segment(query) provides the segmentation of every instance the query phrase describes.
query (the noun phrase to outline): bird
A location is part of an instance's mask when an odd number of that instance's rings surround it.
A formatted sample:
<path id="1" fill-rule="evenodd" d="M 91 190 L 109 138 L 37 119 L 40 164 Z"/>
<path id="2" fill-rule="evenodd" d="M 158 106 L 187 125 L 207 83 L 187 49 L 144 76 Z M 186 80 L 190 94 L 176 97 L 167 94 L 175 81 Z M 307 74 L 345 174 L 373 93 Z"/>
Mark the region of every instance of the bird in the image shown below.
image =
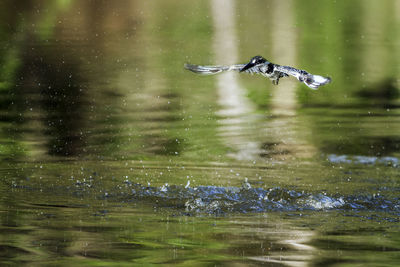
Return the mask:
<path id="1" fill-rule="evenodd" d="M 255 56 L 246 64 L 224 65 L 208 66 L 196 65 L 185 63 L 184 68 L 198 74 L 206 75 L 210 75 L 219 73 L 227 71 L 239 71 L 240 73 L 244 72 L 254 74 L 260 74 L 270 79 L 274 85 L 278 85 L 280 78 L 291 76 L 295 77 L 300 82 L 302 82 L 310 88 L 316 90 L 321 86 L 327 84 L 331 82 L 331 78 L 312 74 L 304 70 L 293 68 L 295 67 L 286 66 L 275 64 L 269 61 L 261 56 Z"/>

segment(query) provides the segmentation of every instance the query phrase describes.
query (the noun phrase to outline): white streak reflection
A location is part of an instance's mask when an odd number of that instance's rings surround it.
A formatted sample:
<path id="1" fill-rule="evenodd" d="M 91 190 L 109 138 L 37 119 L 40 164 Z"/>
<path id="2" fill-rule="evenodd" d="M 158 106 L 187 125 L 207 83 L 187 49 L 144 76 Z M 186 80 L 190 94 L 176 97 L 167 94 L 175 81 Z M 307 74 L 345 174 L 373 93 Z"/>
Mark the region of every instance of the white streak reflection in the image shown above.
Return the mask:
<path id="1" fill-rule="evenodd" d="M 220 132 L 227 144 L 232 147 L 236 152 L 232 153 L 233 157 L 240 160 L 250 160 L 256 158 L 259 153 L 259 144 L 251 141 L 247 139 L 245 125 L 251 125 L 255 118 L 249 114 L 255 111 L 255 105 L 246 97 L 246 91 L 239 85 L 237 73 L 228 72 L 217 76 L 218 104 L 222 107 L 216 114 L 227 118 L 220 121 L 221 125 Z M 237 37 L 235 29 L 235 1 L 225 0 L 211 0 L 211 6 L 215 31 L 214 42 L 215 59 L 218 64 L 237 64 L 238 60 Z"/>

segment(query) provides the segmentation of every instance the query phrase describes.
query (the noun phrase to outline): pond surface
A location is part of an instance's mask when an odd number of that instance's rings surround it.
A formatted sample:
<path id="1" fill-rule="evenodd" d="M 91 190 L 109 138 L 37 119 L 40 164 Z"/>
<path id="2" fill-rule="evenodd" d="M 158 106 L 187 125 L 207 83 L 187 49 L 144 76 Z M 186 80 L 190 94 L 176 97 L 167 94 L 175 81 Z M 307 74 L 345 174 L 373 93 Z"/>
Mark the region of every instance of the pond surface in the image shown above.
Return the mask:
<path id="1" fill-rule="evenodd" d="M 0 3 L 0 241 L 0 265 L 36 266 L 130 266 L 134 265 L 227 266 L 256 265 L 281 266 L 400 266 L 400 261 L 400 34 L 400 5 L 398 1 L 175 1 L 81 1 L 65 0 L 43 1 L 10 1 Z M 257 54 L 279 64 L 295 66 L 313 73 L 331 77 L 333 82 L 314 91 L 294 79 L 284 78 L 276 87 L 265 77 L 234 73 L 211 76 L 199 76 L 183 69 L 184 63 L 211 65 L 245 63 Z"/>

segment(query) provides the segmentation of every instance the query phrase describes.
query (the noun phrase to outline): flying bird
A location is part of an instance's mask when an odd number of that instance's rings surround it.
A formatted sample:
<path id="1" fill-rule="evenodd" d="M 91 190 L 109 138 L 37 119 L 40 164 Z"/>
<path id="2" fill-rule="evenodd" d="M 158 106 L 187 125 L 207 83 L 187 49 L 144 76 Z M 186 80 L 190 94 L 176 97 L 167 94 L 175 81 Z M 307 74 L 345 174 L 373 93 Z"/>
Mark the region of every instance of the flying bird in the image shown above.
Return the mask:
<path id="1" fill-rule="evenodd" d="M 289 66 L 284 66 L 272 63 L 260 56 L 256 56 L 251 59 L 249 63 L 245 64 L 239 64 L 227 66 L 220 65 L 214 66 L 205 66 L 189 64 L 185 64 L 184 67 L 192 72 L 204 75 L 210 75 L 215 74 L 226 71 L 236 71 L 249 73 L 254 74 L 260 74 L 270 79 L 274 85 L 278 85 L 280 78 L 285 77 L 292 76 L 296 78 L 301 82 L 305 83 L 308 87 L 316 91 L 320 85 L 321 86 L 331 82 L 331 78 L 318 75 L 314 75 L 304 70 L 297 69 Z"/>

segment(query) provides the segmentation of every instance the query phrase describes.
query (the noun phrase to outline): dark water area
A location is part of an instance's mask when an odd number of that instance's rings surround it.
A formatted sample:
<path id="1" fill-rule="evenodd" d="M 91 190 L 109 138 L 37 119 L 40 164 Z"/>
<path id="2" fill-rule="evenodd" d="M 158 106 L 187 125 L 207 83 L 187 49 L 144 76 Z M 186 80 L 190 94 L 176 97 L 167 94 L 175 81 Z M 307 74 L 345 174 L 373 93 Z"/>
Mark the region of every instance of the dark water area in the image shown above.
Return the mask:
<path id="1" fill-rule="evenodd" d="M 0 266 L 133 266 L 137 265 L 224 266 L 400 266 L 400 5 L 398 1 L 189 1 L 85 1 L 63 0 L 44 1 L 27 0 L 23 1 L 1 1 L 0 7 Z M 201 77 L 184 69 L 184 63 L 208 65 L 247 63 L 254 55 L 261 55 L 275 63 L 292 66 L 332 78 L 332 83 L 313 90 L 291 78 L 282 78 L 278 86 L 261 76 L 233 73 Z"/>

